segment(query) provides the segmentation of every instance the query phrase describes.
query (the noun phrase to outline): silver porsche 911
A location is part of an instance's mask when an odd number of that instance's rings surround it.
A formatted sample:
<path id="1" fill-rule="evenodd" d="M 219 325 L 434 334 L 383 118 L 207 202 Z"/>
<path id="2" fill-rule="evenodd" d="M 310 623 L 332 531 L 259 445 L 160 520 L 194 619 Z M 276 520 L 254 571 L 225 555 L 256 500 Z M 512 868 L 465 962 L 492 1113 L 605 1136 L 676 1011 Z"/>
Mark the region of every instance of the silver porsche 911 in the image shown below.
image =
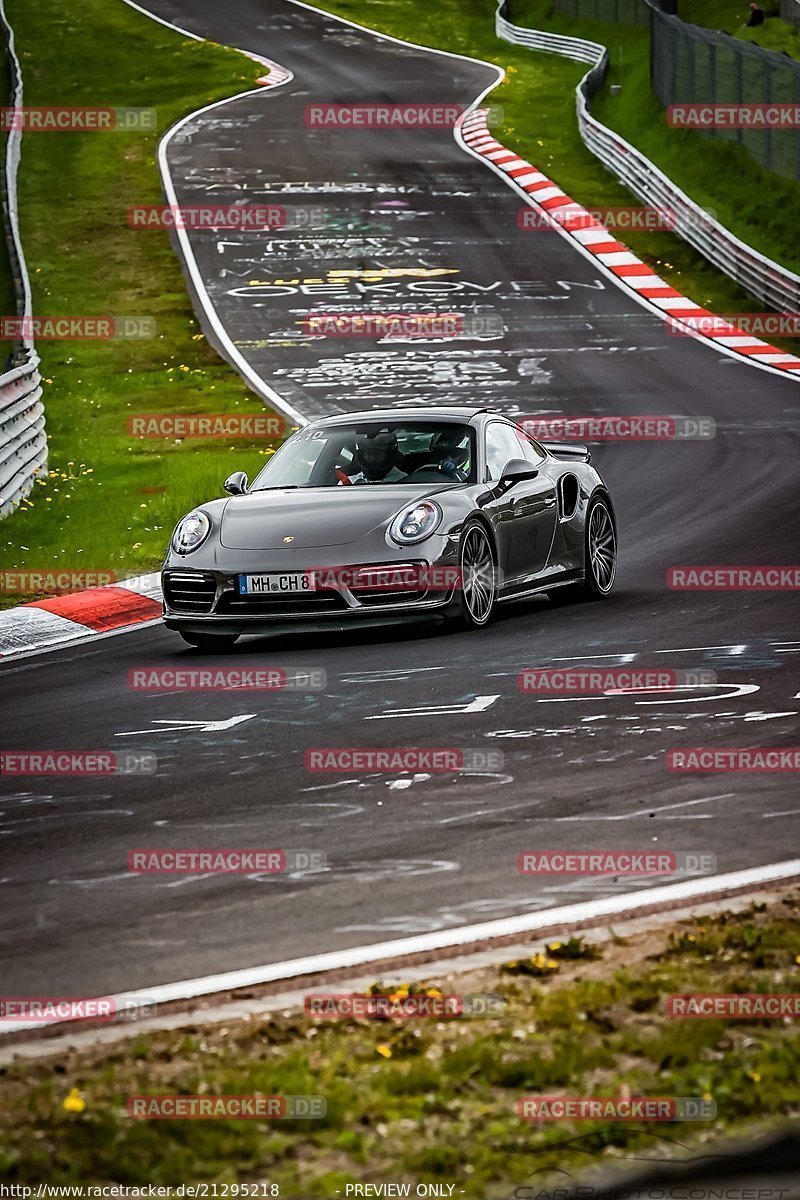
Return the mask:
<path id="1" fill-rule="evenodd" d="M 228 497 L 205 502 L 181 519 L 172 536 L 162 573 L 165 624 L 191 645 L 207 651 L 228 649 L 241 634 L 262 633 L 282 624 L 332 626 L 346 621 L 418 619 L 422 614 L 439 614 L 471 629 L 487 625 L 497 604 L 545 591 L 560 599 L 597 599 L 610 593 L 616 577 L 617 524 L 609 492 L 583 445 L 534 442 L 515 423 L 486 408 L 442 407 L 350 413 L 312 422 L 287 439 L 252 482 L 239 471 L 224 482 Z"/>

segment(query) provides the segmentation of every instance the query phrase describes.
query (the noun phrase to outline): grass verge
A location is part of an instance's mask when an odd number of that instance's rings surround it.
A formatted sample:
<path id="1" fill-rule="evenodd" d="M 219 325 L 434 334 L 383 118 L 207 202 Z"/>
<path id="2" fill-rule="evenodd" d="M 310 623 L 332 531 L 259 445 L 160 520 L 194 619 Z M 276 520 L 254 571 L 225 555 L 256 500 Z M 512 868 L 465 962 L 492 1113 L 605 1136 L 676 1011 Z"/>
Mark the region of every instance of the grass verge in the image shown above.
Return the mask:
<path id="1" fill-rule="evenodd" d="M 27 502 L 0 524 L 0 569 L 114 571 L 119 577 L 157 569 L 174 522 L 201 499 L 221 492 L 221 481 L 236 466 L 255 471 L 277 442 L 135 441 L 125 428 L 129 415 L 151 412 L 216 413 L 263 413 L 263 404 L 209 346 L 194 319 L 181 268 L 166 233 L 129 229 L 125 210 L 135 202 L 163 203 L 155 156 L 158 139 L 178 118 L 208 103 L 252 88 L 263 68 L 237 52 L 186 39 L 118 2 L 91 0 L 65 6 L 58 0 L 7 0 L 23 72 L 26 105 L 150 107 L 157 110 L 156 132 L 25 132 L 19 181 L 21 229 L 37 315 L 129 315 L 155 318 L 157 336 L 142 341 L 40 341 L 50 456 L 49 473 L 37 482 Z M 0 605 L 17 604 L 30 594 L 6 594 Z"/>
<path id="2" fill-rule="evenodd" d="M 746 25 L 749 15 L 749 0 L 679 0 L 678 14 L 682 20 L 707 28 L 725 31 L 733 36 L 753 43 L 767 50 L 785 53 L 800 60 L 800 28 L 781 19 L 779 15 L 780 7 L 779 0 L 765 0 L 762 6 L 767 16 L 762 26 L 750 28 Z"/>
<path id="3" fill-rule="evenodd" d="M 666 1014 L 666 996 L 675 993 L 797 992 L 799 893 L 794 889 L 744 909 L 610 941 L 598 949 L 574 938 L 502 967 L 436 981 L 427 994 L 490 993 L 502 997 L 504 1009 L 492 1018 L 320 1020 L 295 1014 L 136 1036 L 122 1043 L 9 1066 L 0 1078 L 0 1178 L 35 1183 L 153 1183 L 270 1181 L 283 1197 L 330 1197 L 355 1182 L 452 1183 L 458 1193 L 479 1200 L 502 1196 L 525 1180 L 544 1183 L 547 1171 L 580 1174 L 591 1159 L 577 1138 L 588 1134 L 600 1163 L 626 1159 L 645 1147 L 648 1157 L 671 1157 L 729 1134 L 743 1135 L 798 1115 L 797 1075 L 800 1064 L 800 1034 L 794 1021 L 783 1019 L 676 1019 Z M 536 1125 L 517 1116 L 517 1100 L 526 1094 L 621 1096 L 626 1088 L 632 1096 L 700 1096 L 717 1102 L 716 1120 L 677 1124 L 580 1122 Z M 247 1095 L 253 1093 L 322 1095 L 328 1106 L 323 1120 L 135 1120 L 127 1115 L 128 1096 L 159 1094 Z"/>

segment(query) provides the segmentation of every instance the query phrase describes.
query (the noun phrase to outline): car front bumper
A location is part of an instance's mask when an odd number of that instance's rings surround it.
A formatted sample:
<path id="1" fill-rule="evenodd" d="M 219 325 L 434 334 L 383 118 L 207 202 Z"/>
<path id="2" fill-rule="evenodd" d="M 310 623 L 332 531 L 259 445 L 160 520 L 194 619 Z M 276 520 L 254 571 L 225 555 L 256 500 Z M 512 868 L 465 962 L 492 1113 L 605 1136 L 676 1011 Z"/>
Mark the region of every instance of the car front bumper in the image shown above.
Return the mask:
<path id="1" fill-rule="evenodd" d="M 379 562 L 362 562 L 344 567 L 338 562 L 320 563 L 319 556 L 304 562 L 305 555 L 269 554 L 235 558 L 239 561 L 211 565 L 189 564 L 189 556 L 170 555 L 162 570 L 163 616 L 167 628 L 188 633 L 256 633 L 281 625 L 335 625 L 362 620 L 381 621 L 408 619 L 445 610 L 458 603 L 457 588 L 451 578 L 457 566 L 457 554 L 449 539 L 439 539 L 442 555 L 434 560 L 399 554 L 394 562 L 390 553 Z M 327 585 L 335 578 L 337 586 L 323 586 L 309 593 L 240 595 L 236 581 L 239 574 L 297 573 L 314 570 Z M 379 567 L 392 572 L 410 571 L 417 586 L 380 587 L 380 580 L 373 580 L 371 586 L 358 586 L 357 572 Z"/>

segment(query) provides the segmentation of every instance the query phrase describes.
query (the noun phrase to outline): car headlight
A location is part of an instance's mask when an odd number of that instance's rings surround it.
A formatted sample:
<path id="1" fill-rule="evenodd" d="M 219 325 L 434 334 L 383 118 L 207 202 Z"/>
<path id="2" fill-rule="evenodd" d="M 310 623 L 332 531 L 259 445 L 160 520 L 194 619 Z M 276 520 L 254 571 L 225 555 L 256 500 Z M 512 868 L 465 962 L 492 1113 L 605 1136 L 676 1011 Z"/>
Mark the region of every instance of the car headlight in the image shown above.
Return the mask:
<path id="1" fill-rule="evenodd" d="M 410 506 L 403 510 L 393 519 L 389 531 L 391 538 L 398 543 L 404 545 L 418 543 L 432 534 L 438 526 L 442 518 L 442 512 L 437 504 L 429 500 L 425 500 Z"/>
<path id="2" fill-rule="evenodd" d="M 177 553 L 186 554 L 196 550 L 206 538 L 210 530 L 210 521 L 207 515 L 201 510 L 196 510 L 186 516 L 181 520 L 176 528 L 172 538 L 172 546 Z"/>

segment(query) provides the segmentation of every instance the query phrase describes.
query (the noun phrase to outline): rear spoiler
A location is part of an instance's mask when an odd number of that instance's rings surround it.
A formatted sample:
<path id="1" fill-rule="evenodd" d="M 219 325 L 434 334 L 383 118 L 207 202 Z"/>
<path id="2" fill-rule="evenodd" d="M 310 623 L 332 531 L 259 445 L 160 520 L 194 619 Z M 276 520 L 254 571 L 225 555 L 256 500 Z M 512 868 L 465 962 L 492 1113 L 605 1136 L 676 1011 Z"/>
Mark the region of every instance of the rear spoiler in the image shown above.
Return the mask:
<path id="1" fill-rule="evenodd" d="M 550 453 L 559 458 L 568 460 L 573 459 L 579 460 L 588 463 L 591 459 L 591 452 L 587 445 L 574 442 L 540 441 L 540 444 Z"/>

